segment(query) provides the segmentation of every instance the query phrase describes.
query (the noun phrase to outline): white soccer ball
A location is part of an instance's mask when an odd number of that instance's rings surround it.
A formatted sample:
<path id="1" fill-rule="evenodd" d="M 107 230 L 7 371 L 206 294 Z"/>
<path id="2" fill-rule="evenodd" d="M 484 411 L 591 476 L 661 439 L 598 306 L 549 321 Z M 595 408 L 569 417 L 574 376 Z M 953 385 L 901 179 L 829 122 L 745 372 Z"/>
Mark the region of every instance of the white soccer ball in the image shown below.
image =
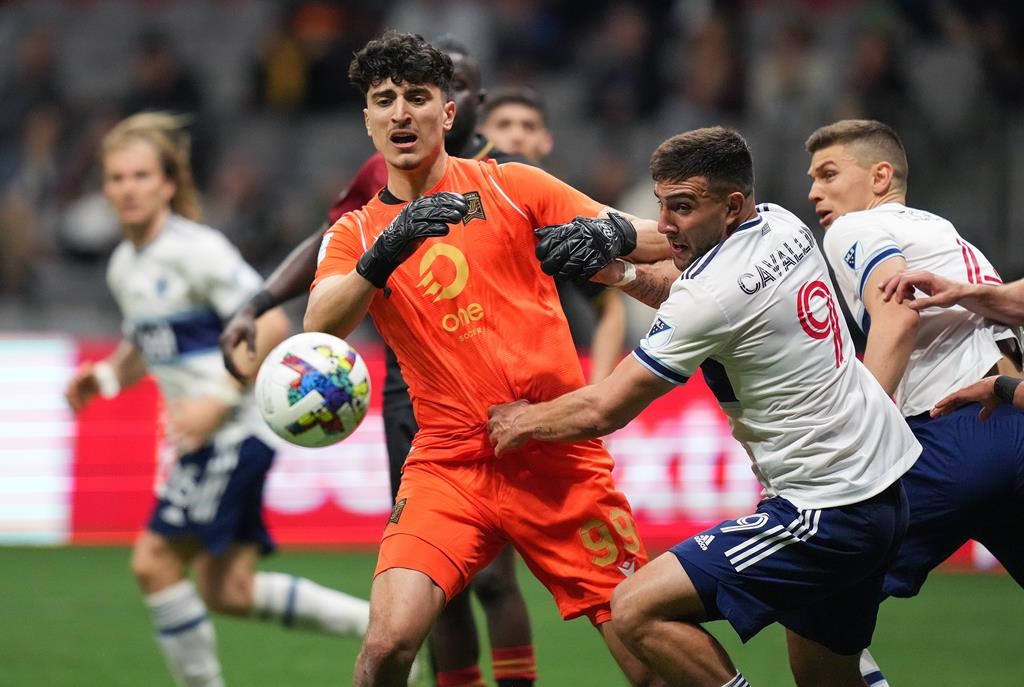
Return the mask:
<path id="1" fill-rule="evenodd" d="M 367 368 L 361 356 L 344 340 L 325 333 L 305 332 L 288 338 L 273 349 L 260 366 L 254 389 L 256 403 L 263 418 L 277 435 L 296 445 L 314 448 L 334 444 L 351 435 L 366 415 L 369 404 L 371 384 Z"/>

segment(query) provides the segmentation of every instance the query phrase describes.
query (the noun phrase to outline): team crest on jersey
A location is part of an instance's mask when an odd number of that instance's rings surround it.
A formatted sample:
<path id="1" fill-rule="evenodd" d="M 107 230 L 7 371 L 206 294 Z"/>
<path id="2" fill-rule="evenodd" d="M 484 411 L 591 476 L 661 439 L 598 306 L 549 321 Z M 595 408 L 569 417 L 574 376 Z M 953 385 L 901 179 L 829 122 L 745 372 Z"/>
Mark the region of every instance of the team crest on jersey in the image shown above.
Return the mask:
<path id="1" fill-rule="evenodd" d="M 476 219 L 486 220 L 486 218 L 479 192 L 472 191 L 463 194 L 468 206 L 467 212 L 462 221 L 464 225 L 468 224 L 471 220 Z"/>
<path id="2" fill-rule="evenodd" d="M 646 337 L 648 347 L 654 349 L 661 347 L 670 340 L 673 330 L 673 326 L 669 324 L 659 317 L 654 322 Z"/>
<path id="3" fill-rule="evenodd" d="M 851 269 L 856 269 L 857 258 L 857 254 L 859 246 L 859 242 L 855 242 L 850 248 L 845 255 L 844 260 Z"/>
<path id="4" fill-rule="evenodd" d="M 398 524 L 405 507 L 407 499 L 403 498 L 395 503 L 388 521 L 389 523 Z"/>

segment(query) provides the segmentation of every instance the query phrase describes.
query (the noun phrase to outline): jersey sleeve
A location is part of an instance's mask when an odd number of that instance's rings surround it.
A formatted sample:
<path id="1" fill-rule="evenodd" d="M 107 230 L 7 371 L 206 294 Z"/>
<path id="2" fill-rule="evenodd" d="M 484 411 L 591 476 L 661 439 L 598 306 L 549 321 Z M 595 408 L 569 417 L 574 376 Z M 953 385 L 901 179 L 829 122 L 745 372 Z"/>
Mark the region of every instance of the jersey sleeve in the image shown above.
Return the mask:
<path id="1" fill-rule="evenodd" d="M 826 233 L 824 244 L 825 255 L 834 272 L 837 284 L 851 309 L 855 303 L 862 303 L 865 286 L 873 270 L 890 258 L 903 257 L 903 251 L 890 231 L 880 224 L 861 222 L 849 216 L 836 220 Z"/>
<path id="2" fill-rule="evenodd" d="M 379 154 L 373 154 L 360 168 L 347 187 L 337 197 L 328 212 L 328 221 L 332 226 L 343 214 L 363 207 L 387 182 L 387 168 L 383 157 Z"/>
<path id="3" fill-rule="evenodd" d="M 363 230 L 363 213 L 347 213 L 324 234 L 317 258 L 317 268 L 311 288 L 315 287 L 320 281 L 328 276 L 349 274 L 354 270 L 357 262 L 372 243 Z"/>
<path id="4" fill-rule="evenodd" d="M 697 370 L 704 361 L 715 354 L 730 335 L 730 327 L 727 315 L 713 295 L 691 280 L 680 280 L 675 284 L 669 297 L 661 306 L 650 329 L 633 352 L 634 357 L 653 373 L 669 382 L 680 385 L 686 382 Z"/>
<path id="5" fill-rule="evenodd" d="M 503 188 L 499 189 L 511 203 L 527 215 L 535 227 L 566 223 L 578 216 L 594 217 L 607 207 L 541 169 L 520 163 L 507 163 L 499 166 L 498 182 Z"/>
<path id="6" fill-rule="evenodd" d="M 186 263 L 192 284 L 222 319 L 226 320 L 249 298 L 261 288 L 262 278 L 242 257 L 238 250 L 220 232 L 212 232 L 203 236 L 196 241 L 195 251 L 186 258 Z"/>

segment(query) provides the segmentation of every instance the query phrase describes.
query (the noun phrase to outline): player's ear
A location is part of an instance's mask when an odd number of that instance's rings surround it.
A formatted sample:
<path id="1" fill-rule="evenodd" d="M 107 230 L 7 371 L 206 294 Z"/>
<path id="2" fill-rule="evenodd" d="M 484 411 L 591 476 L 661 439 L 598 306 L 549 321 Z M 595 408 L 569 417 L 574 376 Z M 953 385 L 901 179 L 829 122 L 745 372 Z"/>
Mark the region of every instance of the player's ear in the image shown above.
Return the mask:
<path id="1" fill-rule="evenodd" d="M 364 120 L 364 125 L 365 125 L 368 137 L 372 137 L 372 133 L 370 128 L 369 117 L 369 112 L 368 108 L 363 108 Z"/>
<path id="2" fill-rule="evenodd" d="M 886 195 L 891 189 L 894 177 L 894 170 L 892 164 L 886 161 L 881 161 L 874 164 L 871 169 L 871 177 L 873 192 L 877 195 Z"/>
<path id="3" fill-rule="evenodd" d="M 745 203 L 745 196 L 740 191 L 734 191 L 729 194 L 726 200 L 727 215 L 731 219 L 738 217 L 742 213 Z"/>
<path id="4" fill-rule="evenodd" d="M 455 101 L 449 101 L 445 103 L 443 113 L 444 111 L 443 126 L 444 130 L 447 131 L 451 130 L 455 119 L 457 107 Z"/>

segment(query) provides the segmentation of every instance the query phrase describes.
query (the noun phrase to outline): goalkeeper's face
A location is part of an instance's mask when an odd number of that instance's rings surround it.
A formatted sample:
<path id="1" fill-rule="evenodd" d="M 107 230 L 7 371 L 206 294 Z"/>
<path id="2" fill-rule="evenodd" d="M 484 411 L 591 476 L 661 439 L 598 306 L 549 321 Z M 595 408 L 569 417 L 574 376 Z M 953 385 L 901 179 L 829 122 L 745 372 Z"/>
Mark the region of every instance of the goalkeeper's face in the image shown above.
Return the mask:
<path id="1" fill-rule="evenodd" d="M 380 152 L 391 167 L 409 171 L 429 167 L 442 154 L 445 134 L 451 129 L 455 115 L 455 103 L 447 99 L 437 85 L 428 84 L 394 83 L 390 78 L 372 86 L 367 93 L 367 106 L 364 110 L 364 118 L 368 134 L 371 138 L 376 149 Z"/>
<path id="2" fill-rule="evenodd" d="M 659 232 L 665 235 L 670 245 L 673 261 L 677 269 L 684 270 L 696 260 L 707 253 L 728 235 L 728 229 L 736 213 L 734 194 L 723 197 L 713 194 L 704 177 L 692 177 L 678 182 L 661 181 L 655 182 L 655 191 L 660 207 L 658 226 Z"/>

